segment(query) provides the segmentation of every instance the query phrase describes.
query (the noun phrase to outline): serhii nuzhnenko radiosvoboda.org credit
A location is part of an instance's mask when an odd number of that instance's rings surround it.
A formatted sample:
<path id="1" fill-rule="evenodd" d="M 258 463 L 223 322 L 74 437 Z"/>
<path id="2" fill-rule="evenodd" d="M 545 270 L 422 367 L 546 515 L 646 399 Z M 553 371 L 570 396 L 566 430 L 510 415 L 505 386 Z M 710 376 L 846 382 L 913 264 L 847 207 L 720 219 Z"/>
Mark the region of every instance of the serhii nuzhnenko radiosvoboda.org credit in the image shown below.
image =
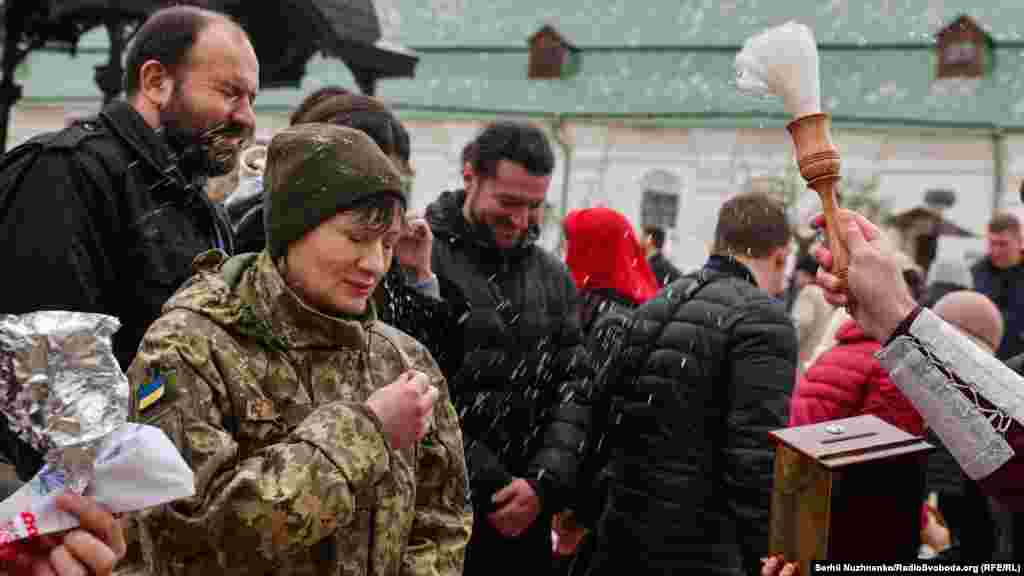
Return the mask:
<path id="1" fill-rule="evenodd" d="M 977 563 L 951 562 L 947 563 L 939 562 L 907 562 L 873 563 L 824 561 L 811 561 L 810 566 L 812 575 L 884 574 L 1022 574 L 1022 563 Z"/>

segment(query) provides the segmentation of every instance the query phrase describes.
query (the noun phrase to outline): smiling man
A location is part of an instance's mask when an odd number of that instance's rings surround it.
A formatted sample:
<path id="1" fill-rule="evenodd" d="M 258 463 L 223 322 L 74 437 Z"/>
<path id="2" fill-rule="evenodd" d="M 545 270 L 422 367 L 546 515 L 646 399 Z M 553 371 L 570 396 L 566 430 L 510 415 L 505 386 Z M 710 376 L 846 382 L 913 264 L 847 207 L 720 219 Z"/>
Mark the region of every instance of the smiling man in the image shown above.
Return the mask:
<path id="1" fill-rule="evenodd" d="M 9 270 L 17 270 L 22 281 L 5 283 L 0 296 L 0 313 L 26 313 L 39 310 L 69 310 L 107 314 L 118 317 L 123 325 L 114 337 L 114 352 L 123 369 L 128 367 L 147 327 L 159 316 L 161 307 L 190 274 L 194 256 L 215 247 L 231 252 L 231 232 L 226 220 L 203 194 L 207 178 L 228 173 L 235 167 L 237 152 L 254 131 L 255 117 L 252 107 L 259 81 L 259 62 L 244 30 L 225 15 L 192 7 L 179 6 L 157 11 L 139 28 L 127 54 L 124 84 L 126 99 L 108 104 L 97 117 L 82 120 L 59 132 L 42 135 L 8 153 L 0 162 L 0 259 Z M 41 462 L 29 453 L 18 474 L 30 476 Z M 0 445 L 16 445 L 17 439 L 0 439 Z"/>
<path id="2" fill-rule="evenodd" d="M 463 151 L 464 190 L 446 192 L 426 210 L 434 236 L 432 267 L 444 286 L 456 286 L 468 301 L 470 312 L 463 324 L 463 361 L 452 383 L 453 396 L 462 420 L 475 516 L 465 574 L 492 571 L 496 560 L 511 574 L 548 573 L 552 563 L 550 527 L 552 514 L 563 509 L 576 482 L 577 464 L 590 411 L 579 403 L 587 394 L 579 393 L 589 369 L 576 319 L 576 290 L 567 268 L 558 258 L 535 244 L 538 234 L 538 219 L 551 179 L 555 159 L 547 138 L 539 129 L 525 123 L 499 122 L 486 127 Z"/>

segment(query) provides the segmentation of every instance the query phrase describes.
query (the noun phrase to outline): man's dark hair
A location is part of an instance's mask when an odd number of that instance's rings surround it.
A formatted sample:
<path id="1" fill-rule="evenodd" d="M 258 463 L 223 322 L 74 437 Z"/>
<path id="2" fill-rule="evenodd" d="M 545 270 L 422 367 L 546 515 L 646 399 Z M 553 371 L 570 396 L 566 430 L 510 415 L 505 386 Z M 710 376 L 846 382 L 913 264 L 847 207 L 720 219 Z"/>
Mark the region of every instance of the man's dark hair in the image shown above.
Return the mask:
<path id="1" fill-rule="evenodd" d="M 126 57 L 123 85 L 127 97 L 133 97 L 140 88 L 140 76 L 142 65 L 151 60 L 158 61 L 174 74 L 186 61 L 201 32 L 215 22 L 231 23 L 244 34 L 243 28 L 230 16 L 217 12 L 193 6 L 179 5 L 157 10 L 140 26 L 131 44 Z"/>
<path id="2" fill-rule="evenodd" d="M 1019 235 L 1021 229 L 1021 225 L 1019 219 L 1013 214 L 1006 212 L 1000 212 L 993 216 L 988 225 L 988 232 L 996 234 L 1007 232 L 1012 232 Z"/>
<path id="3" fill-rule="evenodd" d="M 411 151 L 408 131 L 383 102 L 374 98 L 353 92 L 339 86 L 326 86 L 307 95 L 290 117 L 291 125 L 307 123 L 329 123 L 353 128 L 368 134 L 387 156 L 395 156 L 401 160 L 403 165 L 397 167 L 403 172 L 408 174 L 412 172 L 409 162 Z"/>
<path id="4" fill-rule="evenodd" d="M 722 205 L 716 226 L 713 253 L 720 255 L 735 256 L 743 256 L 751 258 L 765 258 L 778 248 L 787 246 L 791 239 L 791 233 L 783 205 L 767 195 L 759 193 L 746 193 L 731 198 Z"/>
<path id="5" fill-rule="evenodd" d="M 499 121 L 489 125 L 471 142 L 464 147 L 462 154 L 463 165 L 469 163 L 480 178 L 494 178 L 499 161 L 506 160 L 520 165 L 532 176 L 549 176 L 554 170 L 554 155 L 547 136 L 536 126 L 526 123 L 507 121 Z"/>
<path id="6" fill-rule="evenodd" d="M 643 229 L 645 235 L 650 238 L 651 242 L 658 251 L 662 250 L 665 242 L 666 236 L 665 230 L 663 228 L 656 226 L 645 226 Z"/>

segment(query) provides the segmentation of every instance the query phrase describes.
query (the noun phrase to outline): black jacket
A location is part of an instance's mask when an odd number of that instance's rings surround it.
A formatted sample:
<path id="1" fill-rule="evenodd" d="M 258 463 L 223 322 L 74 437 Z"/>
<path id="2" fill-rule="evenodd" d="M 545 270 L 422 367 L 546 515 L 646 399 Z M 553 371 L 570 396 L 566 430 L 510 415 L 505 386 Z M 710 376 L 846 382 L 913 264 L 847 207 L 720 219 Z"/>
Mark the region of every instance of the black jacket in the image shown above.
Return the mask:
<path id="1" fill-rule="evenodd" d="M 796 374 L 797 345 L 795 331 L 781 303 L 757 287 L 750 270 L 735 260 L 713 256 L 699 273 L 682 278 L 635 311 L 631 329 L 617 366 L 620 376 L 607 379 L 613 404 L 607 422 L 611 447 L 609 500 L 599 526 L 591 574 L 620 574 L 623 566 L 630 566 L 633 574 L 722 574 L 757 573 L 760 558 L 768 552 L 768 522 L 775 450 L 767 432 L 787 426 L 789 398 Z"/>
<path id="2" fill-rule="evenodd" d="M 123 369 L 129 365 L 146 329 L 159 316 L 162 305 L 190 275 L 193 257 L 214 247 L 232 252 L 231 232 L 223 215 L 204 195 L 205 177 L 183 173 L 163 138 L 126 102 L 114 102 L 96 117 L 81 121 L 59 132 L 40 136 L 24 145 L 44 145 L 15 187 L 0 191 L 0 262 L 22 280 L 5 282 L 0 297 L 0 312 L 18 314 L 47 309 L 60 309 L 110 314 L 119 318 L 122 326 L 114 336 L 114 352 Z"/>
<path id="3" fill-rule="evenodd" d="M 576 317 L 576 290 L 565 264 L 535 244 L 533 235 L 517 249 L 499 250 L 487 230 L 468 224 L 461 213 L 466 192 L 446 192 L 427 208 L 426 216 L 435 237 L 431 266 L 442 282 L 442 296 L 448 300 L 445 285 L 454 285 L 468 302 L 469 312 L 463 325 L 464 359 L 451 384 L 453 398 L 462 419 L 472 491 L 477 512 L 485 513 L 493 508 L 489 497 L 518 476 L 532 482 L 546 512 L 558 512 L 576 483 L 576 475 L 590 414 L 582 388 L 590 370 Z"/>
<path id="4" fill-rule="evenodd" d="M 613 387 L 608 380 L 619 377 L 615 364 L 631 330 L 636 303 L 613 289 L 599 289 L 582 291 L 579 317 L 587 349 L 595 371 L 595 377 L 591 388 L 592 424 L 603 420 L 596 416 L 608 414 L 611 408 L 611 392 Z M 588 440 L 588 447 L 581 468 L 579 484 L 575 499 L 570 505 L 581 522 L 593 529 L 606 502 L 610 472 L 608 466 L 608 425 L 592 426 Z"/>
<path id="5" fill-rule="evenodd" d="M 266 242 L 263 214 L 263 191 L 261 183 L 257 185 L 240 186 L 225 199 L 223 204 L 230 221 L 234 236 L 237 253 L 261 252 L 265 246 Z"/>
<path id="6" fill-rule="evenodd" d="M 1003 315 L 1005 328 L 1003 337 L 996 355 L 1005 361 L 1024 352 L 1024 263 L 1005 269 L 996 268 L 988 256 L 974 264 L 971 268 L 975 290 L 989 297 L 998 307 Z"/>
<path id="7" fill-rule="evenodd" d="M 427 348 L 447 379 L 451 381 L 462 364 L 463 354 L 462 326 L 468 317 L 468 304 L 457 286 L 439 276 L 438 280 L 445 298 L 440 300 L 424 294 L 411 285 L 407 273 L 396 259 L 374 293 L 374 300 L 379 320 L 408 333 Z"/>
<path id="8" fill-rule="evenodd" d="M 657 252 L 648 258 L 648 262 L 658 282 L 659 286 L 663 287 L 670 284 L 682 276 L 681 271 L 677 268 L 660 252 Z"/>

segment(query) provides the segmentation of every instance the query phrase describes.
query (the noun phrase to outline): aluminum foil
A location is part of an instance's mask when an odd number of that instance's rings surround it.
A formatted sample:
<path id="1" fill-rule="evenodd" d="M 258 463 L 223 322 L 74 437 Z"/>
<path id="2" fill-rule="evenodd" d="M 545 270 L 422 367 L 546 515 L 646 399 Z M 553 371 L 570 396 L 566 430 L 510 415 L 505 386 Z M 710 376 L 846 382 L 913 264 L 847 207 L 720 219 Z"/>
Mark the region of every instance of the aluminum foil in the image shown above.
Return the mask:
<path id="1" fill-rule="evenodd" d="M 127 421 L 129 385 L 112 352 L 112 336 L 121 326 L 115 317 L 97 314 L 59 311 L 44 311 L 17 316 L 0 315 L 0 410 L 12 431 L 45 456 L 45 460 L 55 469 L 63 471 L 68 489 L 81 493 L 92 480 L 96 452 L 103 439 Z"/>

